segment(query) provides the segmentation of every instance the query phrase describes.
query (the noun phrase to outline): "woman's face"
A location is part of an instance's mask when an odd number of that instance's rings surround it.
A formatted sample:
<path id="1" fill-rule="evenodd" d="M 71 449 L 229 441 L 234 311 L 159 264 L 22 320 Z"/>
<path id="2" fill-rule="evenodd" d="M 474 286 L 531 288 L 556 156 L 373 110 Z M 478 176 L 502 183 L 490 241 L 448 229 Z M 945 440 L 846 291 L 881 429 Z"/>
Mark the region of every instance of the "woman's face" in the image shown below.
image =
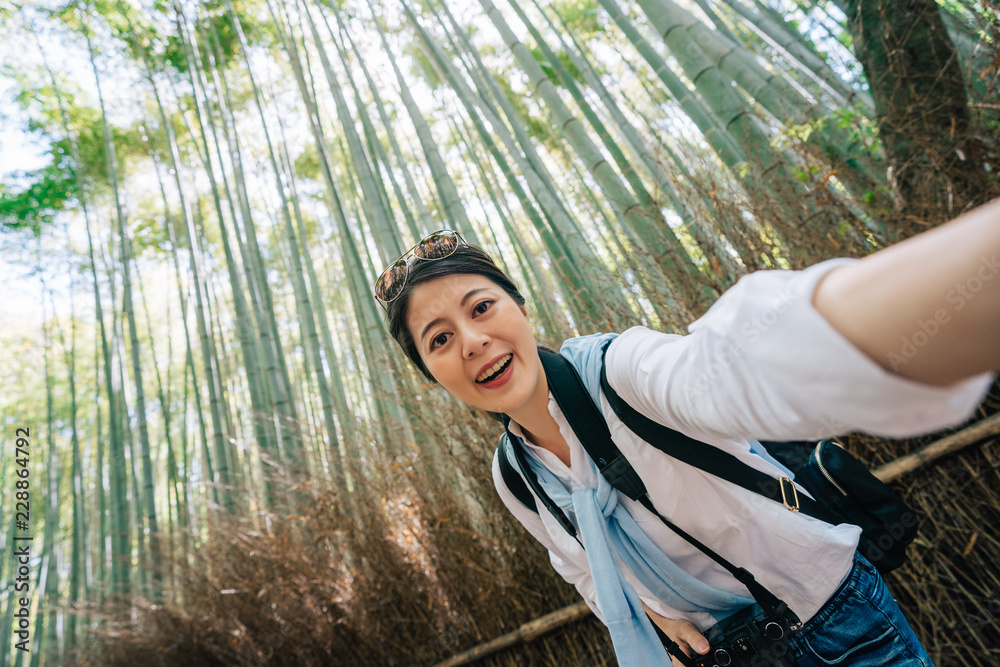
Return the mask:
<path id="1" fill-rule="evenodd" d="M 463 402 L 488 411 L 516 414 L 544 389 L 547 399 L 547 387 L 526 310 L 515 302 L 500 286 L 483 276 L 468 274 L 456 274 L 438 278 L 422 283 L 413 289 L 409 298 L 406 322 L 421 358 L 433 377 L 448 391 Z"/>

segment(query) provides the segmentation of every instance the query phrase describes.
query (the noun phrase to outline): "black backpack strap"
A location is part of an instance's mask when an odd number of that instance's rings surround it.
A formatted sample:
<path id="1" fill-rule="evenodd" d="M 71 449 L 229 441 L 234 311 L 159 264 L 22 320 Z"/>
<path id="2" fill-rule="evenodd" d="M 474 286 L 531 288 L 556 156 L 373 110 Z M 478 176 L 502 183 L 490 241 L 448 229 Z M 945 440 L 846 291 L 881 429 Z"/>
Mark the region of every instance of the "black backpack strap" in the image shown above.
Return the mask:
<path id="1" fill-rule="evenodd" d="M 618 491 L 639 502 L 672 530 L 728 571 L 747 588 L 757 603 L 768 612 L 784 616 L 795 624 L 798 620 L 786 604 L 757 582 L 750 571 L 737 567 L 701 542 L 674 524 L 656 510 L 649 498 L 644 484 L 612 439 L 604 417 L 587 392 L 576 370 L 562 355 L 538 350 L 549 386 L 556 400 L 584 448 L 598 466 L 602 474 Z"/>
<path id="2" fill-rule="evenodd" d="M 536 513 L 539 513 L 534 498 L 524 480 L 510 462 L 507 453 L 507 448 L 511 446 L 506 431 L 500 437 L 497 449 L 498 462 L 501 476 L 506 486 L 522 505 Z"/>
<path id="3" fill-rule="evenodd" d="M 615 413 L 628 428 L 650 445 L 674 458 L 781 504 L 790 509 L 835 525 L 841 522 L 821 504 L 806 496 L 798 494 L 794 484 L 788 477 L 775 478 L 748 465 L 730 453 L 697 440 L 654 421 L 637 411 L 618 395 L 607 380 L 606 365 L 602 363 L 601 374 L 601 389 Z M 603 352 L 606 358 L 607 346 Z"/>
<path id="4" fill-rule="evenodd" d="M 647 491 L 643 482 L 612 440 L 609 428 L 603 416 L 594 404 L 577 373 L 570 363 L 560 354 L 539 350 L 549 386 L 576 435 L 598 467 L 602 475 L 617 489 L 634 501 L 646 495 Z"/>

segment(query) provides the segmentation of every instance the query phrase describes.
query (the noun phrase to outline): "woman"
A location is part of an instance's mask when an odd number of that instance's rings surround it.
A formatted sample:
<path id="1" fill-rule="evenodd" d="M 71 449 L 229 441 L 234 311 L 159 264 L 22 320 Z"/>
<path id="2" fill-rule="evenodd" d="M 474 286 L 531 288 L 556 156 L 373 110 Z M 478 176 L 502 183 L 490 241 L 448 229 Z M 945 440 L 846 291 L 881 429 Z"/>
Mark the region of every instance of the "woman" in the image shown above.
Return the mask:
<path id="1" fill-rule="evenodd" d="M 776 464 L 750 440 L 816 439 L 856 430 L 897 437 L 953 426 L 969 416 L 1000 367 L 1000 200 L 954 221 L 860 260 L 831 260 L 801 272 L 767 271 L 744 277 L 681 337 L 635 327 L 618 336 L 587 336 L 566 341 L 561 352 L 585 379 L 600 373 L 601 348 L 612 337 L 605 359 L 608 382 L 628 403 L 653 420 L 734 455 L 753 467 L 778 477 Z M 510 417 L 510 429 L 544 487 L 581 528 L 582 542 L 569 535 L 548 511 L 531 512 L 514 498 L 493 464 L 497 489 L 508 508 L 549 551 L 553 567 L 577 588 L 597 616 L 609 626 L 620 665 L 669 664 L 649 618 L 688 655 L 710 651 L 703 630 L 754 601 L 741 584 L 639 504 L 608 490 L 550 394 L 524 303 L 514 284 L 481 250 L 464 245 L 453 233 L 438 233 L 389 267 L 376 284 L 376 296 L 386 304 L 391 333 L 419 370 L 465 403 Z M 847 523 L 835 526 L 797 513 L 665 456 L 624 428 L 602 396 L 601 408 L 616 444 L 642 478 L 657 510 L 729 560 L 749 570 L 803 621 L 787 648 L 798 665 L 932 665 L 874 568 L 856 552 L 860 529 Z"/>

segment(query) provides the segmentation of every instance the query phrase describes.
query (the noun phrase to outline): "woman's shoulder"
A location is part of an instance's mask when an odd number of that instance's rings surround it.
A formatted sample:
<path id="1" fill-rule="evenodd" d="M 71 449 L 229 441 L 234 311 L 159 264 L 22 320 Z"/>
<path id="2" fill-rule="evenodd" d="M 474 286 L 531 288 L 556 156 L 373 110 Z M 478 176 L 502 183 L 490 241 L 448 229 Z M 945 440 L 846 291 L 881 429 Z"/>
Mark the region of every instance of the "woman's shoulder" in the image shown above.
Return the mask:
<path id="1" fill-rule="evenodd" d="M 637 343 L 645 339 L 653 339 L 665 337 L 672 338 L 679 338 L 683 337 L 675 334 L 667 334 L 653 330 L 641 325 L 636 325 L 620 333 L 594 333 L 566 339 L 560 347 L 560 353 L 572 361 L 583 358 L 601 357 L 606 347 L 613 342 L 616 348 Z"/>
<path id="2" fill-rule="evenodd" d="M 593 349 L 601 350 L 607 342 L 614 339 L 621 334 L 616 333 L 594 333 L 570 338 L 563 341 L 560 347 L 560 353 L 566 356 L 575 356 L 579 354 L 587 354 L 591 353 Z"/>
<path id="3" fill-rule="evenodd" d="M 666 333 L 648 328 L 640 325 L 629 328 L 620 334 L 616 334 L 605 356 L 605 361 L 609 366 L 608 372 L 613 373 L 618 370 L 630 368 L 653 349 L 665 345 L 673 345 L 684 340 L 687 336 L 679 334 Z"/>
<path id="4" fill-rule="evenodd" d="M 624 369 L 619 350 L 623 345 L 631 351 L 637 345 L 648 347 L 648 339 L 658 340 L 683 338 L 679 336 L 660 333 L 638 325 L 629 329 L 622 333 L 597 333 L 571 338 L 563 342 L 559 353 L 574 367 L 595 400 L 598 400 L 602 367 L 607 363 L 609 378 Z M 631 361 L 625 360 L 624 364 L 629 365 Z"/>

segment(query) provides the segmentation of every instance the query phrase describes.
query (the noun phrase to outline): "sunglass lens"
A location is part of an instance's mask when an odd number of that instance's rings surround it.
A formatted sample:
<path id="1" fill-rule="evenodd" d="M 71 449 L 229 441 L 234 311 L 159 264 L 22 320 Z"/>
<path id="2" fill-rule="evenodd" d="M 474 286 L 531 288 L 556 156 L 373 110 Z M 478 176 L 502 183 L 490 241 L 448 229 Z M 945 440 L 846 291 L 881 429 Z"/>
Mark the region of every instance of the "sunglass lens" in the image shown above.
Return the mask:
<path id="1" fill-rule="evenodd" d="M 452 231 L 443 231 L 433 234 L 428 237 L 414 249 L 414 255 L 421 259 L 428 260 L 444 258 L 454 253 L 459 243 L 458 235 Z"/>
<path id="2" fill-rule="evenodd" d="M 376 283 L 375 292 L 376 297 L 384 302 L 389 302 L 397 297 L 405 284 L 407 273 L 407 264 L 405 260 L 401 258 L 393 263 L 385 270 Z"/>

